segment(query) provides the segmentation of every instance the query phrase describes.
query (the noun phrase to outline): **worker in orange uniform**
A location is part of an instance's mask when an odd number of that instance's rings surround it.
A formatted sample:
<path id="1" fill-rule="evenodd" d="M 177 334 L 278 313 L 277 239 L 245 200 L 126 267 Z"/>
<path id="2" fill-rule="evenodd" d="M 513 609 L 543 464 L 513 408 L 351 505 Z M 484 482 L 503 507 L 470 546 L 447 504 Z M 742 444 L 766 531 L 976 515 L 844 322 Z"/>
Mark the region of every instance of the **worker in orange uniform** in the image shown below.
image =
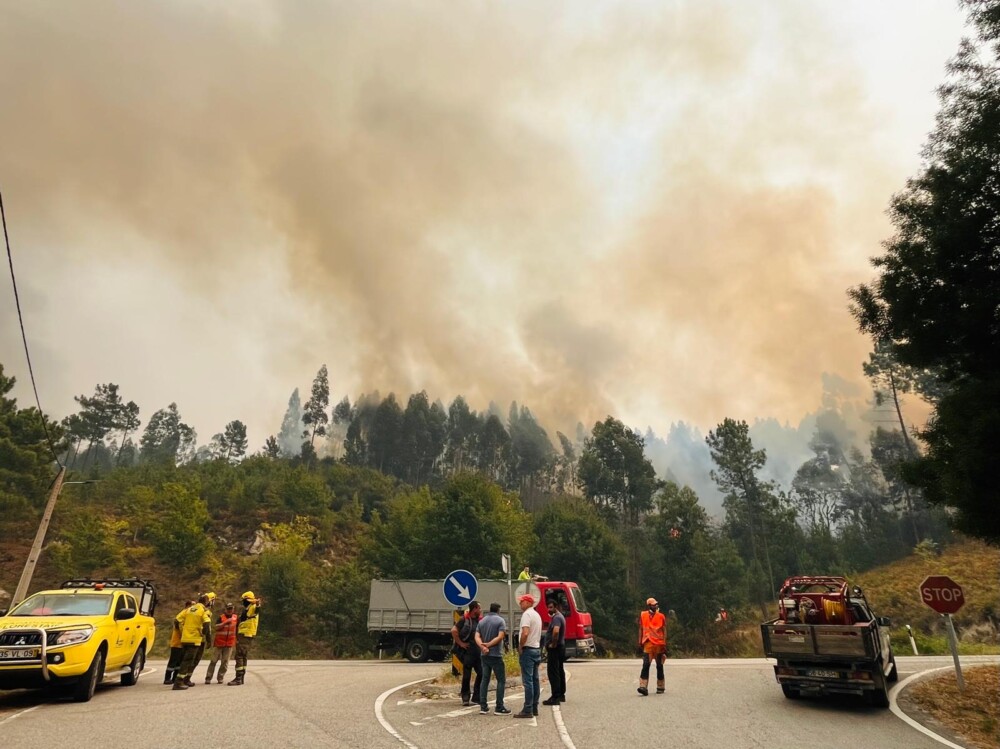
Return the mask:
<path id="1" fill-rule="evenodd" d="M 228 662 L 236 642 L 236 632 L 238 621 L 238 616 L 235 612 L 233 603 L 228 603 L 224 612 L 219 615 L 216 627 L 213 645 L 214 649 L 208 668 L 204 684 L 211 684 L 217 663 L 219 664 L 218 677 L 218 683 L 223 683 L 228 667 Z"/>
<path id="2" fill-rule="evenodd" d="M 238 616 L 235 667 L 236 674 L 234 679 L 228 682 L 229 687 L 243 685 L 250 651 L 258 630 L 259 618 L 259 612 L 262 601 L 256 597 L 252 591 L 247 591 L 242 595 L 241 600 L 244 610 Z"/>
<path id="3" fill-rule="evenodd" d="M 666 656 L 666 617 L 659 611 L 657 601 L 651 597 L 646 600 L 647 609 L 641 612 L 639 619 L 639 646 L 643 653 L 643 663 L 640 675 L 640 684 L 637 690 L 640 695 L 648 696 L 648 684 L 651 659 L 655 659 L 657 675 L 657 695 L 665 691 L 664 663 Z"/>

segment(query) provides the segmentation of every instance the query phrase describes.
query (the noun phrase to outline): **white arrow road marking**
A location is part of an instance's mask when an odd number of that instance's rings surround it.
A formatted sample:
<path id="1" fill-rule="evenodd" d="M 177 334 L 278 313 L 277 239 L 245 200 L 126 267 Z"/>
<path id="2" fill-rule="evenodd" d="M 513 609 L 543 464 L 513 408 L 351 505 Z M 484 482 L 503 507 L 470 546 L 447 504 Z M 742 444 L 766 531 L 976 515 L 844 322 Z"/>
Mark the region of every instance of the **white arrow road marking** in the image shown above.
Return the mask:
<path id="1" fill-rule="evenodd" d="M 469 589 L 466 587 L 461 585 L 453 574 L 449 579 L 455 586 L 459 592 L 459 596 L 466 599 L 471 599 L 471 595 Z"/>

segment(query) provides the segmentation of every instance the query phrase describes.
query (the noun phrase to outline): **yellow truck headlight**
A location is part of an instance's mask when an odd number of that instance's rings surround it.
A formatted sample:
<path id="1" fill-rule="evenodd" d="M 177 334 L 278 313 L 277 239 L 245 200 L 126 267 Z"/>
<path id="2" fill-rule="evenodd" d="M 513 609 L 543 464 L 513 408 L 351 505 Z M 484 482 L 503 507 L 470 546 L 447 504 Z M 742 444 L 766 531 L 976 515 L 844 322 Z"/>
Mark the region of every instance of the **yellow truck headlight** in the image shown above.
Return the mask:
<path id="1" fill-rule="evenodd" d="M 51 642 L 50 647 L 56 647 L 69 645 L 73 645 L 85 642 L 90 639 L 94 631 L 94 627 L 89 626 L 66 630 L 62 630 L 56 633 L 54 638 Z"/>

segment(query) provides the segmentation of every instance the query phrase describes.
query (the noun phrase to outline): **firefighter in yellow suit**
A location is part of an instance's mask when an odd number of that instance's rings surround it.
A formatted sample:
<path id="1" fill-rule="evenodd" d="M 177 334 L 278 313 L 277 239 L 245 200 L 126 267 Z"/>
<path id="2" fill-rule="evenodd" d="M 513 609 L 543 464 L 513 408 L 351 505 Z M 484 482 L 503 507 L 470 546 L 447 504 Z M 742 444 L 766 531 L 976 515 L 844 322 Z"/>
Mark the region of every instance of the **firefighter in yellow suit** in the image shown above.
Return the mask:
<path id="1" fill-rule="evenodd" d="M 183 652 L 182 659 L 173 683 L 173 690 L 183 690 L 195 686 L 191 679 L 199 649 L 211 633 L 211 616 L 208 612 L 207 606 L 210 602 L 209 595 L 201 595 L 198 602 L 182 611 L 175 619 L 174 627 L 180 630 L 180 639 Z"/>
<path id="2" fill-rule="evenodd" d="M 246 591 L 241 598 L 244 609 L 239 616 L 237 628 L 237 636 L 235 662 L 235 678 L 227 684 L 233 686 L 243 685 L 247 666 L 248 658 L 253 642 L 258 630 L 259 612 L 262 601 L 257 598 L 252 591 Z"/>

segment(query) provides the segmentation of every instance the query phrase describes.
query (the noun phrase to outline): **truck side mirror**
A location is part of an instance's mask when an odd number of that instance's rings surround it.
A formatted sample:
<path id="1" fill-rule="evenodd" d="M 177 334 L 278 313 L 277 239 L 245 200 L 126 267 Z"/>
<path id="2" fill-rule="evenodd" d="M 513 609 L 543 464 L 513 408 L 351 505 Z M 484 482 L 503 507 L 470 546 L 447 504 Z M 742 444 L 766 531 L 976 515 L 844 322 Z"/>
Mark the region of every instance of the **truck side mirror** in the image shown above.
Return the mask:
<path id="1" fill-rule="evenodd" d="M 136 615 L 136 610 L 128 608 L 123 608 L 116 611 L 114 617 L 116 621 L 127 620 L 134 618 Z"/>
<path id="2" fill-rule="evenodd" d="M 0 609 L 0 617 L 5 616 L 6 616 L 8 609 Z"/>
<path id="3" fill-rule="evenodd" d="M 884 616 L 878 616 L 877 619 L 879 625 L 883 627 L 891 627 L 891 618 Z"/>

